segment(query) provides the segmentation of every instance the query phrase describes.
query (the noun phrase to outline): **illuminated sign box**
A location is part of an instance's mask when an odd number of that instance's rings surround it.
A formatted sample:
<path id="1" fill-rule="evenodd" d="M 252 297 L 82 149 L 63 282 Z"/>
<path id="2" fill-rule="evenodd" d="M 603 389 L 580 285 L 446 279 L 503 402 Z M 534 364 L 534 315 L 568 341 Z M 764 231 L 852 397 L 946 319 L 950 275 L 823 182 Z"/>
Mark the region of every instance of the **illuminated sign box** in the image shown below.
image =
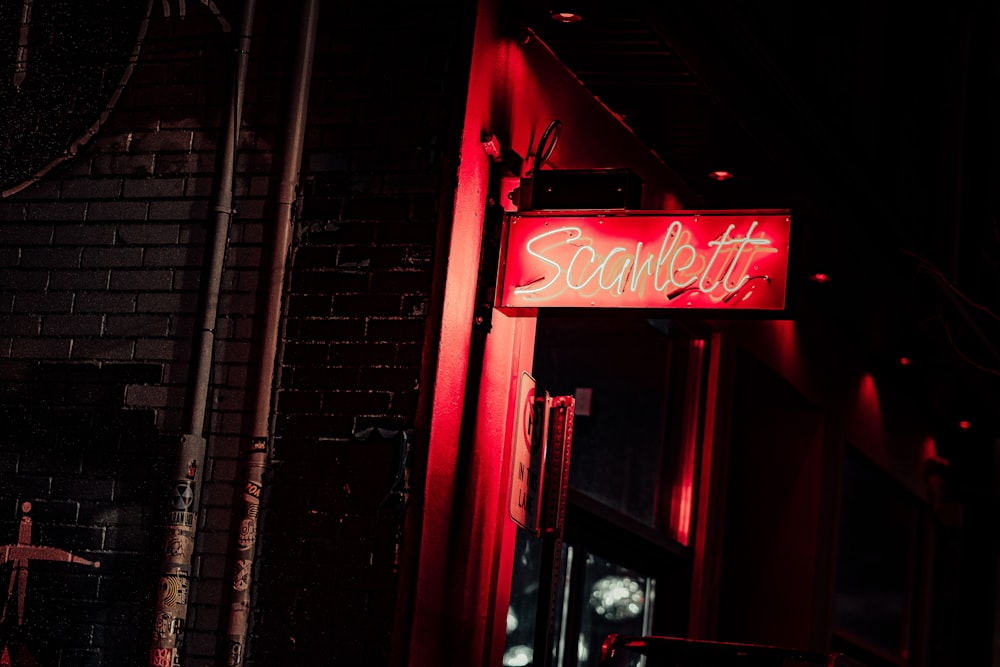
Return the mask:
<path id="1" fill-rule="evenodd" d="M 787 211 L 686 212 L 650 212 L 595 215 L 570 212 L 510 214 L 505 221 L 496 306 L 500 307 L 669 308 L 724 310 L 783 310 L 785 303 L 789 245 L 790 217 Z"/>

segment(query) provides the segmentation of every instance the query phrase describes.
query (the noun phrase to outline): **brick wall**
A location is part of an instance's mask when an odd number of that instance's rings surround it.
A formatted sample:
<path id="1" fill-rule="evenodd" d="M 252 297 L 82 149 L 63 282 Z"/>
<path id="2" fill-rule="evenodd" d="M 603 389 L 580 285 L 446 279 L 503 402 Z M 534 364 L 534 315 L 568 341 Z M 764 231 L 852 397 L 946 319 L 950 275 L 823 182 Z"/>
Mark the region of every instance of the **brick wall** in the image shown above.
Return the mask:
<path id="1" fill-rule="evenodd" d="M 34 543 L 69 550 L 101 563 L 100 569 L 56 563 L 29 563 L 25 618 L 19 628 L 6 623 L 0 640 L 20 639 L 43 665 L 144 665 L 151 640 L 157 576 L 162 556 L 165 492 L 181 428 L 220 127 L 220 109 L 227 95 L 233 36 L 199 3 L 190 3 L 182 19 L 174 3 L 169 18 L 155 2 L 139 62 L 105 125 L 78 155 L 0 204 L 0 380 L 4 387 L 0 429 L 0 544 L 16 542 L 23 503 L 30 501 Z M 260 118 L 247 113 L 254 130 L 244 132 L 237 190 L 239 205 L 226 262 L 213 379 L 203 509 L 186 643 L 190 657 L 210 659 L 215 649 L 237 466 L 239 425 L 245 413 L 244 398 L 265 195 L 254 180 L 268 174 L 271 143 Z"/>
<path id="2" fill-rule="evenodd" d="M 387 664 L 399 565 L 406 487 L 404 463 L 420 445 L 412 440 L 418 398 L 425 324 L 428 317 L 437 226 L 455 189 L 448 166 L 457 145 L 466 83 L 471 2 L 408 3 L 343 3 L 324 7 L 312 92 L 301 212 L 292 257 L 278 392 L 274 467 L 264 522 L 264 547 L 250 663 L 257 665 Z"/>
<path id="3" fill-rule="evenodd" d="M 72 551 L 102 566 L 31 563 L 23 625 L 0 624 L 0 641 L 22 640 L 46 665 L 145 665 L 161 552 L 165 489 L 182 426 L 223 104 L 226 99 L 233 38 L 201 3 L 169 4 L 170 17 L 157 2 L 139 62 L 107 123 L 80 153 L 0 205 L 0 544 L 16 543 L 23 502 L 30 502 L 34 542 Z M 301 194 L 288 284 L 275 423 L 275 463 L 267 481 L 248 665 L 385 664 L 396 594 L 406 477 L 416 413 L 437 226 L 447 216 L 466 70 L 471 3 L 445 0 L 423 3 L 323 3 Z M 208 457 L 185 647 L 189 665 L 211 663 L 223 632 L 238 490 L 255 361 L 259 267 L 269 231 L 276 156 L 295 17 L 278 3 L 259 3 L 235 191 L 236 209 L 225 265 L 207 433 Z M 235 4 L 216 2 L 234 26 L 240 20 Z"/>

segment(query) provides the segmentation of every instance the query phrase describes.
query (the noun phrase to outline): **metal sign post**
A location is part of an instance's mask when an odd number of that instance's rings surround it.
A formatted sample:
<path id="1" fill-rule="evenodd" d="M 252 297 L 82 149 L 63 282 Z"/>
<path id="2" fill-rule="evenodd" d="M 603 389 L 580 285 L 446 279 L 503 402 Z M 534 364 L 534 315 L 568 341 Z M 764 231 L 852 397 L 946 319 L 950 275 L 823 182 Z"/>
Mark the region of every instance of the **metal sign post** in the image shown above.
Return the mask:
<path id="1" fill-rule="evenodd" d="M 573 396 L 557 396 L 549 399 L 547 411 L 549 415 L 543 484 L 542 516 L 543 524 L 540 531 L 542 542 L 542 565 L 539 577 L 539 593 L 534 652 L 534 664 L 540 667 L 549 667 L 552 661 L 552 650 L 559 589 L 567 488 L 569 480 L 569 468 L 575 400 Z"/>

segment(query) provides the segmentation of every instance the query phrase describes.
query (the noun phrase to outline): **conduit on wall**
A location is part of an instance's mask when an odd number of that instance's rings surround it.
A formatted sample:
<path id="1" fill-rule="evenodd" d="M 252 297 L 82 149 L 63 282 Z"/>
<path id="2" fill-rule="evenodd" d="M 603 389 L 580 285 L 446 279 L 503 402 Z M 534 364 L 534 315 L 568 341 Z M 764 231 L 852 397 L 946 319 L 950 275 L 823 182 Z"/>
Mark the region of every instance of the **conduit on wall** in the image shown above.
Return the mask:
<path id="1" fill-rule="evenodd" d="M 214 215 L 201 282 L 202 290 L 192 354 L 192 372 L 183 416 L 184 422 L 167 508 L 164 552 L 157 590 L 153 635 L 149 658 L 150 667 L 179 665 L 188 610 L 193 556 L 199 521 L 198 517 L 206 446 L 204 434 L 215 342 L 215 333 L 225 257 L 233 211 L 233 186 L 238 139 L 241 126 L 252 29 L 256 4 L 254 0 L 246 0 L 238 37 L 228 106 L 220 149 L 220 163 L 212 211 Z"/>
<path id="2" fill-rule="evenodd" d="M 305 0 L 302 5 L 294 65 L 289 92 L 289 103 L 284 133 L 280 180 L 276 196 L 274 222 L 272 232 L 270 266 L 264 275 L 266 295 L 261 347 L 258 360 L 252 430 L 249 439 L 249 452 L 242 494 L 245 505 L 245 513 L 235 537 L 235 557 L 232 567 L 231 604 L 225 650 L 226 664 L 235 667 L 242 665 L 249 622 L 251 577 L 257 543 L 257 529 L 264 475 L 268 462 L 272 399 L 277 381 L 277 352 L 282 310 L 282 299 L 292 225 L 292 212 L 300 172 L 318 20 L 319 0 Z"/>

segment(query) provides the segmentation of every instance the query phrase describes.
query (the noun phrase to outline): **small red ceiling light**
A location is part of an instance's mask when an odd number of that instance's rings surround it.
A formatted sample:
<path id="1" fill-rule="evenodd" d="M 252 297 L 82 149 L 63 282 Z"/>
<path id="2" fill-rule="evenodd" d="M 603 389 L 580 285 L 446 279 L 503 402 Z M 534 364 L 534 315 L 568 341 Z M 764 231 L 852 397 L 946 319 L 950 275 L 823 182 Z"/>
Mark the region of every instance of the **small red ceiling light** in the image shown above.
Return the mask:
<path id="1" fill-rule="evenodd" d="M 569 11 L 564 11 L 552 10 L 550 13 L 550 17 L 557 22 L 566 23 L 574 23 L 582 21 L 582 15 Z"/>
<path id="2" fill-rule="evenodd" d="M 810 280 L 817 283 L 821 284 L 825 284 L 831 282 L 831 278 L 827 273 L 818 272 L 810 275 Z"/>
<path id="3" fill-rule="evenodd" d="M 971 427 L 971 423 L 966 420 L 962 420 L 958 422 L 958 427 L 962 430 L 969 430 Z"/>
<path id="4" fill-rule="evenodd" d="M 912 365 L 912 361 L 909 357 L 905 356 L 901 356 L 898 360 L 898 365 L 905 367 Z"/>
<path id="5" fill-rule="evenodd" d="M 723 170 L 717 170 L 709 172 L 708 177 L 719 182 L 731 180 L 734 176 L 731 172 Z"/>

